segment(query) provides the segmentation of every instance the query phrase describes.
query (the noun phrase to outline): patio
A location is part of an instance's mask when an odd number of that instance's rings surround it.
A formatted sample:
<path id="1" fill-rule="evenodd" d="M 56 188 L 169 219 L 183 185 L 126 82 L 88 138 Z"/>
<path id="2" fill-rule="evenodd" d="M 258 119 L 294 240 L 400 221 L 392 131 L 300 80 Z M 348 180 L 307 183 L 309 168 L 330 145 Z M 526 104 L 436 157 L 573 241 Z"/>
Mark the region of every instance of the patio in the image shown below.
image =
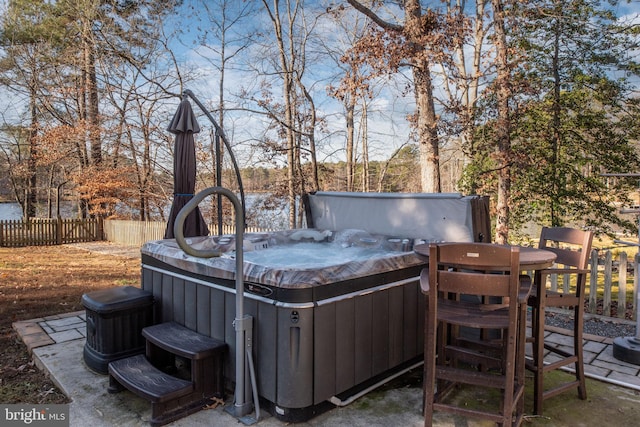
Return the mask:
<path id="1" fill-rule="evenodd" d="M 65 394 L 71 398 L 70 410 L 71 426 L 145 426 L 150 416 L 150 404 L 128 392 L 112 395 L 107 393 L 107 376 L 95 374 L 86 367 L 82 359 L 85 330 L 85 312 L 81 311 L 46 318 L 15 322 L 14 328 L 30 350 L 38 367 L 48 373 Z M 585 355 L 587 375 L 590 379 L 588 386 L 590 395 L 588 400 L 580 402 L 574 392 L 550 401 L 544 417 L 529 417 L 533 425 L 563 425 L 634 424 L 640 417 L 640 367 L 617 360 L 612 355 L 611 339 L 586 334 Z M 336 408 L 299 425 L 316 426 L 386 426 L 390 425 L 419 426 L 424 422 L 420 413 L 422 394 L 419 381 L 422 372 L 411 372 L 394 382 L 393 386 L 374 391 L 343 408 Z M 234 425 L 239 422 L 227 413 L 219 405 L 169 424 L 175 426 L 190 426 L 197 425 L 222 426 Z M 438 426 L 463 425 L 469 426 L 488 425 L 472 420 L 462 421 L 438 413 Z M 258 425 L 269 427 L 287 425 L 262 411 L 263 418 Z M 555 328 L 547 339 L 560 345 L 569 338 L 562 334 L 562 329 Z M 618 399 L 613 407 L 602 402 L 598 394 Z M 531 413 L 530 391 L 527 395 L 527 412 Z M 571 400 L 571 406 L 563 405 Z"/>

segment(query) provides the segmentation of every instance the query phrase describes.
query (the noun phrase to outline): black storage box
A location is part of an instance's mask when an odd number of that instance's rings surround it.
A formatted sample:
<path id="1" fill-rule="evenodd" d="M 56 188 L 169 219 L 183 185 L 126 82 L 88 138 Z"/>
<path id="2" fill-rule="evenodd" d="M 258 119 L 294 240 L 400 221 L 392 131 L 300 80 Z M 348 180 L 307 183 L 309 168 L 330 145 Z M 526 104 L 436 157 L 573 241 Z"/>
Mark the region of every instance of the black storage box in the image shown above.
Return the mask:
<path id="1" fill-rule="evenodd" d="M 145 352 L 145 340 L 141 333 L 142 329 L 153 324 L 153 295 L 149 292 L 133 286 L 124 286 L 89 293 L 82 296 L 82 303 L 86 310 L 86 342 L 83 353 L 85 362 L 92 370 L 107 375 L 109 362 Z"/>

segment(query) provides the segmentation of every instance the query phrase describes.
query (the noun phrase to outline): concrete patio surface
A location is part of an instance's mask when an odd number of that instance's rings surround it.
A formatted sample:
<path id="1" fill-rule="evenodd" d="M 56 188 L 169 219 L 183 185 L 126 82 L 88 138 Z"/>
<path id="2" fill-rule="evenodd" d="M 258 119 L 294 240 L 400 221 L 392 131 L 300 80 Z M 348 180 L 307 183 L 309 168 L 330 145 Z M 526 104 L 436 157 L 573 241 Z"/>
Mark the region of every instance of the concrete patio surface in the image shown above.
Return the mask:
<path id="1" fill-rule="evenodd" d="M 14 328 L 29 348 L 38 367 L 50 375 L 53 380 L 72 401 L 68 410 L 72 426 L 110 427 L 117 426 L 148 426 L 151 415 L 150 403 L 127 391 L 112 395 L 107 392 L 108 376 L 95 373 L 86 366 L 83 360 L 84 335 L 85 331 L 85 312 L 76 312 L 63 315 L 15 323 Z M 382 400 L 378 397 L 365 397 L 346 407 L 332 410 L 305 423 L 295 424 L 302 426 L 360 426 L 364 427 L 385 426 L 420 426 L 424 424 L 420 409 L 422 394 L 416 387 L 388 391 Z M 169 424 L 171 426 L 200 426 L 223 427 L 243 424 L 226 412 L 221 406 L 204 410 Z M 261 419 L 257 425 L 267 427 L 281 427 L 287 425 L 262 410 Z M 226 404 L 232 404 L 233 396 L 229 396 Z"/>

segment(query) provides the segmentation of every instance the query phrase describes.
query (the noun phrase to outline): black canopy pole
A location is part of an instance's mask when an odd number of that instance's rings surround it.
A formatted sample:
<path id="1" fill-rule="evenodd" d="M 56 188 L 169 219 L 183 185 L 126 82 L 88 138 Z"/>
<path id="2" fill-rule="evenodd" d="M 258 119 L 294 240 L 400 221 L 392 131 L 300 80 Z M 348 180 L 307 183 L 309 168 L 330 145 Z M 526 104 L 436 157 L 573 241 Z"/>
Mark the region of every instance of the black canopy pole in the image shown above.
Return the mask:
<path id="1" fill-rule="evenodd" d="M 216 180 L 217 186 L 222 187 L 222 155 L 221 138 L 219 133 L 216 128 L 216 130 L 214 133 L 215 153 L 216 157 Z M 222 195 L 217 193 L 217 201 L 218 229 L 218 236 L 222 235 L 222 218 L 223 214 L 222 203 Z M 244 206 L 244 199 L 242 202 L 242 206 Z M 244 207 L 243 210 L 244 213 Z"/>
<path id="2" fill-rule="evenodd" d="M 190 97 L 196 104 L 210 121 L 213 125 L 215 129 L 216 137 L 220 137 L 225 145 L 232 161 L 235 170 L 236 176 L 239 186 L 240 196 L 242 208 L 242 223 L 246 225 L 246 212 L 245 195 L 240 170 L 229 142 L 222 128 L 218 124 L 211 114 L 199 100 L 191 90 L 185 89 L 183 92 L 183 97 L 186 96 Z M 218 226 L 219 234 L 221 234 L 222 226 L 221 210 L 219 206 L 218 213 Z M 216 149 L 217 160 L 217 169 L 221 169 L 220 154 Z M 217 181 L 217 186 L 222 187 L 222 183 Z M 221 181 L 221 175 L 217 178 Z M 216 144 L 220 144 L 217 141 Z"/>

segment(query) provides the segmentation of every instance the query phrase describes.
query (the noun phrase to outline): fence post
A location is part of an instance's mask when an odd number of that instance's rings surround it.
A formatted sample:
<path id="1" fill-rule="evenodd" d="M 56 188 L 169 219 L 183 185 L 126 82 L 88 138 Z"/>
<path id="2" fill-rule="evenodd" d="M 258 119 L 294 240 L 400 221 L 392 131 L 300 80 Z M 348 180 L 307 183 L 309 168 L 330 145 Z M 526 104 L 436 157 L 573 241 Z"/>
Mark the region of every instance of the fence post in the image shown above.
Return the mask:
<path id="1" fill-rule="evenodd" d="M 598 267 L 598 252 L 596 249 L 592 249 L 590 257 L 590 269 L 591 267 L 589 282 L 589 312 L 593 314 L 597 313 L 597 289 Z"/>
<path id="2" fill-rule="evenodd" d="M 618 308 L 617 317 L 624 319 L 626 312 L 627 271 L 628 262 L 627 257 L 627 252 L 621 252 L 620 256 L 618 272 Z"/>
<path id="3" fill-rule="evenodd" d="M 98 217 L 97 220 L 97 227 L 95 240 L 100 241 L 101 241 L 105 240 L 104 235 L 104 220 L 102 217 Z"/>
<path id="4" fill-rule="evenodd" d="M 607 316 L 611 316 L 611 299 L 612 277 L 612 254 L 610 250 L 607 250 L 605 256 L 604 286 L 603 305 L 603 315 Z"/>
<path id="5" fill-rule="evenodd" d="M 556 274 L 551 274 L 548 276 L 550 283 L 550 290 L 553 292 L 557 292 L 558 286 L 558 275 Z"/>
<path id="6" fill-rule="evenodd" d="M 62 237 L 63 233 L 62 226 L 63 228 L 62 217 L 58 216 L 54 226 L 55 228 L 56 244 L 61 246 L 62 242 Z"/>
<path id="7" fill-rule="evenodd" d="M 632 315 L 632 319 L 637 321 L 638 317 L 638 298 L 639 286 L 640 282 L 638 276 L 640 272 L 639 263 L 640 265 L 640 252 L 637 252 L 634 258 L 634 276 L 633 281 L 634 285 L 633 292 L 633 299 L 632 306 L 633 304 Z M 636 330 L 636 334 L 640 333 Z"/>

